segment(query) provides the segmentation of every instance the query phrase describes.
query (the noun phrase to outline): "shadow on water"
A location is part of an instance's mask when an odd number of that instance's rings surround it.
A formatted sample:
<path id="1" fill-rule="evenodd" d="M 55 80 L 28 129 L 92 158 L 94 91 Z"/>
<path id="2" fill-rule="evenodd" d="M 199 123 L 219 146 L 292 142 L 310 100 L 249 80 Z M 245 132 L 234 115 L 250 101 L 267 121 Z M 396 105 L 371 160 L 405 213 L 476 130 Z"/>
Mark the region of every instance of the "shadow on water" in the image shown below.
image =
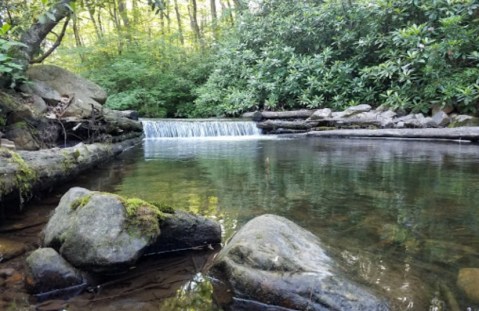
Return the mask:
<path id="1" fill-rule="evenodd" d="M 103 310 L 107 311 L 136 310 L 178 310 L 185 307 L 204 306 L 210 306 L 213 311 L 210 285 L 204 278 L 202 273 L 206 271 L 217 251 L 204 251 L 202 252 L 186 252 L 166 255 L 159 258 L 147 257 L 138 263 L 136 267 L 124 274 L 101 278 L 96 280 L 97 285 L 90 288 L 86 292 L 67 301 L 63 300 L 48 300 L 36 305 L 37 310 L 67 309 L 72 310 Z M 172 297 L 176 299 L 166 300 Z M 181 295 L 177 295 L 180 290 Z"/>
<path id="2" fill-rule="evenodd" d="M 477 145 L 438 142 L 434 143 L 412 141 L 324 139 L 281 139 L 192 140 L 184 139 L 147 140 L 142 147 L 130 151 L 117 161 L 82 176 L 71 184 L 60 187 L 51 195 L 27 208 L 23 218 L 10 220 L 7 226 L 19 226 L 45 221 L 63 193 L 72 185 L 160 202 L 217 219 L 222 224 L 225 241 L 245 223 L 257 215 L 272 213 L 287 217 L 320 237 L 331 256 L 342 264 L 345 274 L 388 297 L 394 310 L 428 310 L 432 302 L 451 306 L 455 303 L 463 310 L 469 307 L 478 309 L 456 285 L 458 273 L 462 268 L 479 268 L 479 214 L 476 209 L 479 198 L 479 154 Z M 188 255 L 180 258 L 166 258 L 165 266 L 176 272 L 168 279 L 161 268 L 155 265 L 131 272 L 131 276 L 104 286 L 100 292 L 86 293 L 70 301 L 72 310 L 92 309 L 99 310 L 143 309 L 167 310 L 192 309 L 205 310 L 206 305 L 211 306 L 211 283 L 191 265 L 191 259 Z M 26 295 L 20 295 L 23 257 L 18 257 L 0 264 L 1 308 L 29 303 Z M 21 230 L 0 232 L 0 238 L 21 240 L 24 252 L 37 248 L 41 224 Z M 200 268 L 207 259 L 200 256 L 193 265 Z M 163 295 L 175 297 L 159 303 Z M 159 285 L 164 278 L 171 286 Z M 1 270 L 13 268 L 9 276 Z"/>

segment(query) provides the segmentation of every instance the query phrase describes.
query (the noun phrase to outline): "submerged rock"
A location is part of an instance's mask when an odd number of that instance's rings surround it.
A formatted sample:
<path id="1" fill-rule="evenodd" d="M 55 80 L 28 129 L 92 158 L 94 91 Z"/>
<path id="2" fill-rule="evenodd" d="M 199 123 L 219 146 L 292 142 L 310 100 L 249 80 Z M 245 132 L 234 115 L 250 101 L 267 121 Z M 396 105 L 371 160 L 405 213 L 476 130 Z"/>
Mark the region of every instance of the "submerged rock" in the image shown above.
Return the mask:
<path id="1" fill-rule="evenodd" d="M 479 303 L 479 268 L 464 268 L 459 271 L 457 282 L 458 287 L 462 289 L 466 294 L 469 299 L 475 303 Z"/>
<path id="2" fill-rule="evenodd" d="M 26 248 L 25 244 L 20 241 L 7 238 L 3 237 L 0 237 L 0 262 L 3 262 L 19 256 L 26 252 Z"/>
<path id="3" fill-rule="evenodd" d="M 272 215 L 263 215 L 248 222 L 231 240 L 217 257 L 211 270 L 212 275 L 223 283 L 215 286 L 215 299 L 224 309 L 239 310 L 284 310 L 288 309 L 303 310 L 389 310 L 387 303 L 364 288 L 343 276 L 336 264 L 324 251 L 317 237 L 287 219 Z"/>
<path id="4" fill-rule="evenodd" d="M 73 267 L 52 248 L 42 248 L 36 250 L 30 254 L 26 260 L 28 273 L 25 284 L 28 291 L 35 294 L 48 292 L 76 286 L 86 285 L 81 272 Z"/>

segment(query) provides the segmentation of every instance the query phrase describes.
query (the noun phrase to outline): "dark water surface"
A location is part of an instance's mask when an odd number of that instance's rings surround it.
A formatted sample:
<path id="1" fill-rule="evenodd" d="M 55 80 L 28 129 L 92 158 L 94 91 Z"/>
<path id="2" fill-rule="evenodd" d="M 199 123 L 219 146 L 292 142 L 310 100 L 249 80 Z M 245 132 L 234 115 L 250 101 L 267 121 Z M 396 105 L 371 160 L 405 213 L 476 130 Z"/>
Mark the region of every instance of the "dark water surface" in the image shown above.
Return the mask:
<path id="1" fill-rule="evenodd" d="M 74 183 L 95 190 L 110 191 L 120 194 L 164 203 L 215 218 L 222 224 L 226 240 L 246 222 L 256 216 L 266 213 L 274 213 L 288 218 L 316 234 L 322 240 L 330 255 L 344 265 L 346 274 L 388 298 L 395 310 L 429 310 L 431 303 L 440 306 L 443 302 L 451 308 L 456 304 L 462 310 L 479 308 L 466 298 L 456 285 L 459 269 L 479 267 L 479 146 L 457 143 L 385 140 L 304 138 L 278 139 L 242 139 L 230 140 L 212 139 L 174 139 L 146 140 L 142 147 L 130 151 L 119 161 L 83 176 Z M 156 299 L 153 291 L 146 295 L 142 288 L 156 288 L 147 281 L 138 286 L 138 278 L 133 277 L 125 284 L 129 297 L 113 304 L 118 311 L 123 304 L 127 309 L 133 305 L 142 306 L 140 310 L 209 310 L 211 299 L 211 285 L 196 262 L 206 265 L 203 254 L 200 259 L 192 259 L 195 269 L 185 270 L 181 263 L 174 266 L 190 272 L 174 287 L 177 297 L 167 300 Z M 83 295 L 72 302 L 73 309 L 79 309 L 90 297 Z M 109 303 L 89 307 L 96 310 L 110 310 L 105 306 L 116 301 L 112 298 Z M 48 203 L 37 203 L 36 210 Z"/>

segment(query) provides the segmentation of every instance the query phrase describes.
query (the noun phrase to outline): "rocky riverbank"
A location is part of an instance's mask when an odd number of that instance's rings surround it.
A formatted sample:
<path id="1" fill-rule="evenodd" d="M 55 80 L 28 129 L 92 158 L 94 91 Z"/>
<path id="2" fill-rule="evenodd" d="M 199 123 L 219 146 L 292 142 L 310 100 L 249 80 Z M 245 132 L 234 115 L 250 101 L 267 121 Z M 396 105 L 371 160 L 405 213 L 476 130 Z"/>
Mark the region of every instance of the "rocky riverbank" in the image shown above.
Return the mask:
<path id="1" fill-rule="evenodd" d="M 136 114 L 110 110 L 103 106 L 107 97 L 106 92 L 97 85 L 61 68 L 50 65 L 32 66 L 27 72 L 29 81 L 21 86 L 16 92 L 12 90 L 0 90 L 0 207 L 5 208 L 20 208 L 37 193 L 48 191 L 57 184 L 70 179 L 100 163 L 108 160 L 125 150 L 141 142 L 142 126 Z"/>
<path id="2" fill-rule="evenodd" d="M 446 109 L 434 109 L 429 116 L 419 113 L 406 114 L 381 107 L 374 109 L 369 105 L 364 104 L 350 107 L 343 111 L 333 111 L 328 108 L 313 110 L 305 110 L 274 112 L 265 111 L 244 114 L 243 117 L 252 119 L 257 122 L 257 126 L 266 134 L 288 134 L 307 133 L 312 136 L 331 137 L 382 137 L 405 138 L 446 139 L 454 139 L 474 141 L 479 141 L 479 118 L 473 116 L 456 114 Z"/>

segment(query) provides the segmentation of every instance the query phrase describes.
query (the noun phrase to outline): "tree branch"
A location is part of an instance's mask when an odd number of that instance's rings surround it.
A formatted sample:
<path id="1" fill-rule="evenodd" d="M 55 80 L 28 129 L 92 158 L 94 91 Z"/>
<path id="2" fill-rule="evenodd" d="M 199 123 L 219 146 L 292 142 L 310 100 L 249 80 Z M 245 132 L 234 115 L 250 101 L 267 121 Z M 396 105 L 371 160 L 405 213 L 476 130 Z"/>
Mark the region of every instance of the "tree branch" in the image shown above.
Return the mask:
<path id="1" fill-rule="evenodd" d="M 70 3 L 75 2 L 75 0 L 61 0 L 47 10 L 47 13 L 22 34 L 20 40 L 24 45 L 14 51 L 14 57 L 18 65 L 20 65 L 24 71 L 26 71 L 30 62 L 40 49 L 41 44 L 53 28 L 64 18 L 70 15 L 72 12 L 69 6 Z"/>
<path id="2" fill-rule="evenodd" d="M 60 45 L 63 38 L 66 32 L 67 26 L 71 18 L 70 14 L 66 20 L 61 31 L 60 35 L 57 36 L 57 39 L 53 46 L 41 56 L 30 61 L 30 64 L 43 62 L 47 57 L 51 55 L 56 48 Z"/>

